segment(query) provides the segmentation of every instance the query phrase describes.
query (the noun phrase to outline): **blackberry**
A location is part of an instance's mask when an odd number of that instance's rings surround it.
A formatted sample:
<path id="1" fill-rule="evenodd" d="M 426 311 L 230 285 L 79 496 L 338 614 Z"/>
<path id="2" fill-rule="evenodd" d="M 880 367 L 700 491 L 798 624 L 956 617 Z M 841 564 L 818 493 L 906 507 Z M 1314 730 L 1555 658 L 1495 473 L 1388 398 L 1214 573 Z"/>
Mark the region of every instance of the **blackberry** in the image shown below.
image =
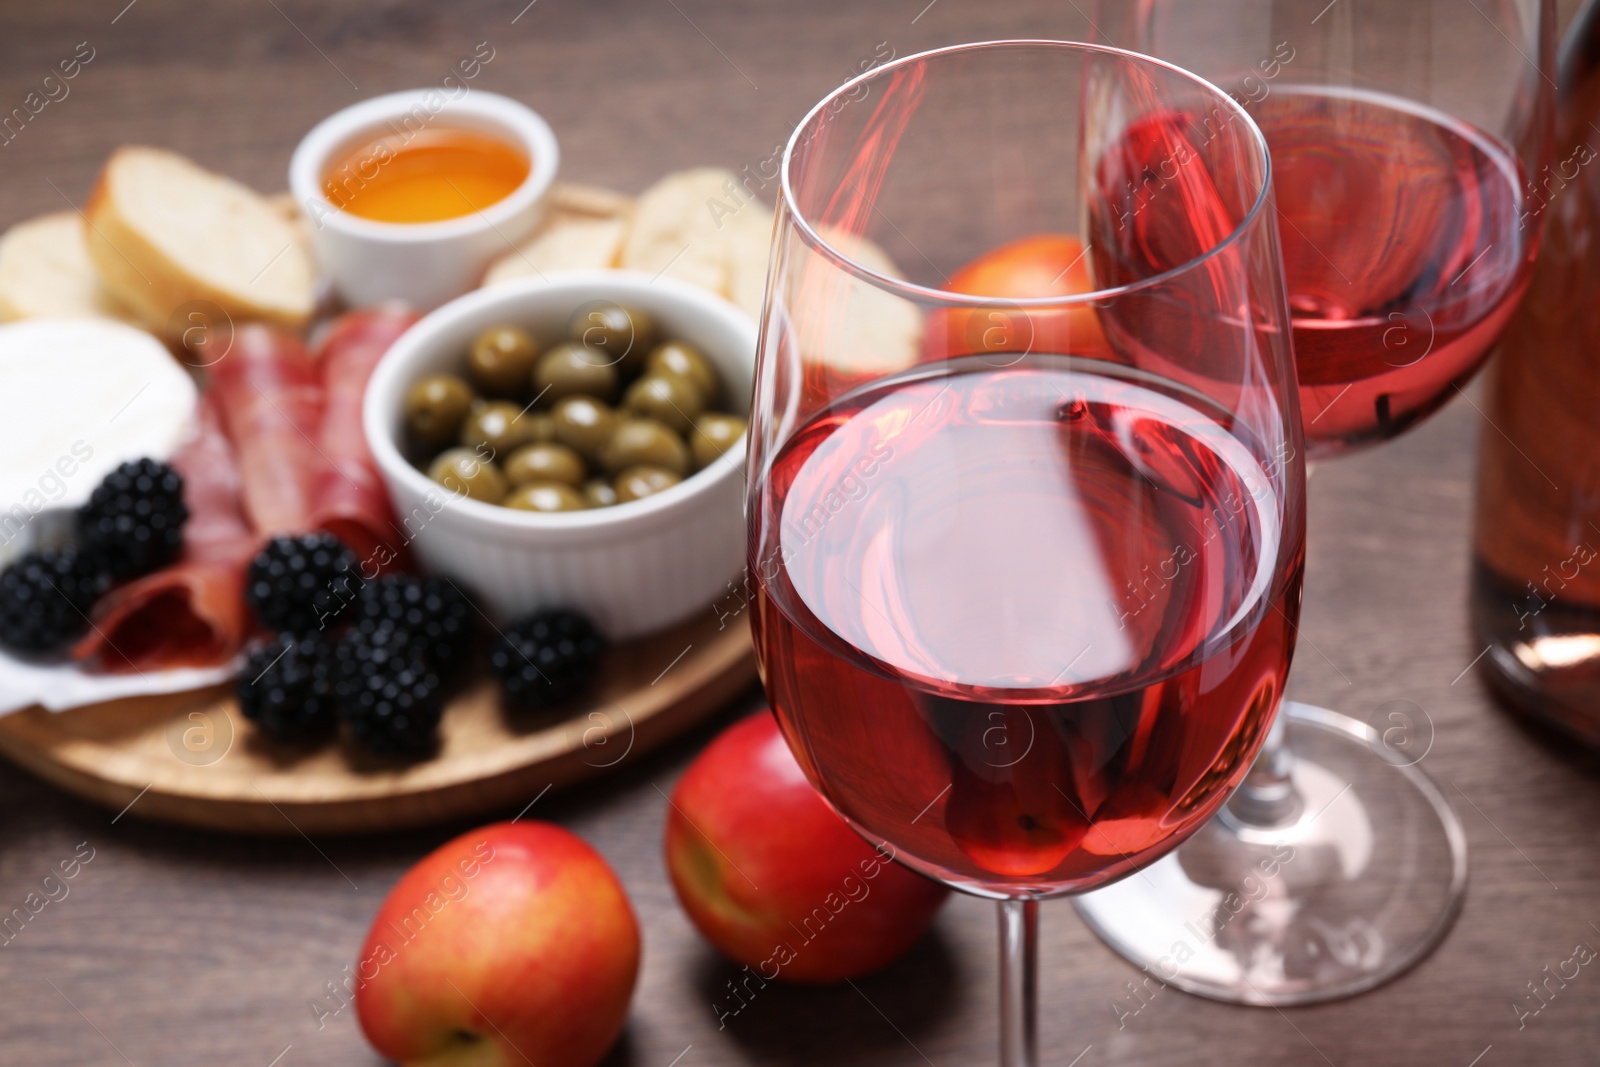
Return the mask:
<path id="1" fill-rule="evenodd" d="M 325 639 L 316 635 L 296 637 L 284 634 L 252 653 L 234 687 L 241 712 L 272 740 L 289 743 L 317 740 L 328 736 L 336 722 L 334 703 L 333 649 Z"/>
<path id="2" fill-rule="evenodd" d="M 357 627 L 346 633 L 336 646 L 336 704 L 339 718 L 357 746 L 375 753 L 399 755 L 418 754 L 426 750 L 434 740 L 442 712 L 441 682 L 421 644 L 407 631 L 388 626 L 367 630 Z"/>
<path id="3" fill-rule="evenodd" d="M 182 530 L 189 514 L 183 499 L 184 480 L 171 466 L 147 458 L 123 463 L 104 478 L 77 514 L 79 551 L 97 558 L 115 581 L 145 575 L 175 560 L 182 546 Z"/>
<path id="4" fill-rule="evenodd" d="M 509 626 L 490 652 L 490 666 L 501 681 L 509 704 L 521 710 L 537 710 L 571 698 L 584 687 L 595 673 L 606 643 L 586 617 L 568 610 L 550 610 L 528 616 Z"/>
<path id="5" fill-rule="evenodd" d="M 447 681 L 457 673 L 465 657 L 473 630 L 473 609 L 470 602 L 453 583 L 443 578 L 393 575 L 367 583 L 358 594 L 352 613 L 352 626 L 370 636 L 383 629 L 401 630 L 415 640 L 442 681 Z"/>
<path id="6" fill-rule="evenodd" d="M 362 587 L 355 554 L 335 537 L 325 532 L 275 538 L 252 560 L 247 574 L 246 597 L 263 626 L 279 632 L 302 635 L 329 628 Z"/>
<path id="7" fill-rule="evenodd" d="M 108 588 L 111 581 L 95 559 L 69 549 L 37 551 L 27 554 L 0 572 L 0 643 L 22 652 L 41 653 L 57 650 L 88 630 L 88 614 L 96 601 Z"/>

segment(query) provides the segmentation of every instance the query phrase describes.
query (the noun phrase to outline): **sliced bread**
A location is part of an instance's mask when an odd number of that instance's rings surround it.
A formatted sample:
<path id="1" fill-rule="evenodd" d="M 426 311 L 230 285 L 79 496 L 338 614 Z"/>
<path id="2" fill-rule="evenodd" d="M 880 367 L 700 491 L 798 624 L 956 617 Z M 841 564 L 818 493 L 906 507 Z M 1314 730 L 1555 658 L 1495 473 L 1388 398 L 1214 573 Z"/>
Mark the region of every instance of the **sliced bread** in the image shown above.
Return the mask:
<path id="1" fill-rule="evenodd" d="M 191 301 L 209 301 L 239 320 L 261 319 L 297 328 L 305 324 L 314 310 L 313 267 L 294 227 L 266 199 L 240 183 L 208 171 L 176 153 L 142 146 L 126 146 L 114 152 L 100 175 L 86 210 L 88 251 L 109 290 L 153 329 L 164 330 L 176 309 Z"/>
<path id="2" fill-rule="evenodd" d="M 51 316 L 108 318 L 128 321 L 134 315 L 114 299 L 102 282 L 86 248 L 84 223 L 77 211 L 62 211 L 41 216 L 15 225 L 0 238 L 0 322 Z"/>

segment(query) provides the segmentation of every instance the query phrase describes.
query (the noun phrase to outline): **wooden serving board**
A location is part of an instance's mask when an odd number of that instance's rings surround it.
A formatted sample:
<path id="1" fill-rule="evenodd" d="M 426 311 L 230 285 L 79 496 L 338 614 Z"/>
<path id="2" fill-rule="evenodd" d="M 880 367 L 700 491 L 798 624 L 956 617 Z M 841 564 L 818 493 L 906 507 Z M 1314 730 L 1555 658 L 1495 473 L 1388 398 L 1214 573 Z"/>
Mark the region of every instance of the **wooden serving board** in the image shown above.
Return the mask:
<path id="1" fill-rule="evenodd" d="M 275 835 L 347 833 L 399 828 L 463 817 L 531 801 L 548 787 L 569 784 L 622 764 L 714 711 L 757 677 L 750 636 L 743 618 L 723 628 L 711 611 L 686 624 L 609 650 L 592 691 L 559 711 L 539 717 L 510 717 L 502 710 L 497 684 L 486 675 L 473 679 L 445 709 L 437 754 L 409 764 L 366 761 L 335 742 L 303 753 L 265 744 L 241 715 L 227 685 L 182 694 L 132 698 L 53 713 L 37 706 L 0 718 L 0 751 L 23 767 L 80 796 L 133 816 L 228 831 Z"/>

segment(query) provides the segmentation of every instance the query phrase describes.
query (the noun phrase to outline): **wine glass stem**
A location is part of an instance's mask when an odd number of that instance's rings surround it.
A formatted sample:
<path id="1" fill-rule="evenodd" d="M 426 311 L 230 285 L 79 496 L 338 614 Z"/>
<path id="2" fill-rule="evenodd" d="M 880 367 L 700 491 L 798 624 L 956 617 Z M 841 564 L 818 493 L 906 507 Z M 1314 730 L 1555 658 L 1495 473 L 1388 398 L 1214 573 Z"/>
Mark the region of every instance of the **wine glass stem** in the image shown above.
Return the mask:
<path id="1" fill-rule="evenodd" d="M 1035 1067 L 1037 1060 L 1037 963 L 1038 901 L 1031 899 L 1006 899 L 999 903 L 1001 966 L 1000 1004 L 1001 1048 L 1000 1067 Z"/>
<path id="2" fill-rule="evenodd" d="M 1265 742 L 1244 781 L 1224 807 L 1225 818 L 1251 827 L 1268 828 L 1287 825 L 1300 816 L 1302 803 L 1292 779 L 1293 757 L 1286 740 L 1286 717 L 1280 704 Z"/>

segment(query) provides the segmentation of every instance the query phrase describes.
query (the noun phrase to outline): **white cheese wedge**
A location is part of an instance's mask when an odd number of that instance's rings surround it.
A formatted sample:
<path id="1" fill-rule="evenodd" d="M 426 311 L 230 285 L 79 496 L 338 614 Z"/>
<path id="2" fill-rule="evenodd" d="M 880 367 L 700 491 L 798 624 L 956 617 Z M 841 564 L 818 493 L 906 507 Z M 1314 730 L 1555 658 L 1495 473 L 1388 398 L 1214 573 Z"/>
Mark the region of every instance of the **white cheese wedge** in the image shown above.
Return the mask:
<path id="1" fill-rule="evenodd" d="M 167 460 L 193 430 L 198 393 L 192 378 L 151 334 L 114 321 L 86 318 L 40 318 L 0 325 L 0 565 L 37 544 L 55 542 L 70 525 L 63 520 L 70 509 L 84 503 L 104 476 L 124 461 L 144 457 Z"/>

